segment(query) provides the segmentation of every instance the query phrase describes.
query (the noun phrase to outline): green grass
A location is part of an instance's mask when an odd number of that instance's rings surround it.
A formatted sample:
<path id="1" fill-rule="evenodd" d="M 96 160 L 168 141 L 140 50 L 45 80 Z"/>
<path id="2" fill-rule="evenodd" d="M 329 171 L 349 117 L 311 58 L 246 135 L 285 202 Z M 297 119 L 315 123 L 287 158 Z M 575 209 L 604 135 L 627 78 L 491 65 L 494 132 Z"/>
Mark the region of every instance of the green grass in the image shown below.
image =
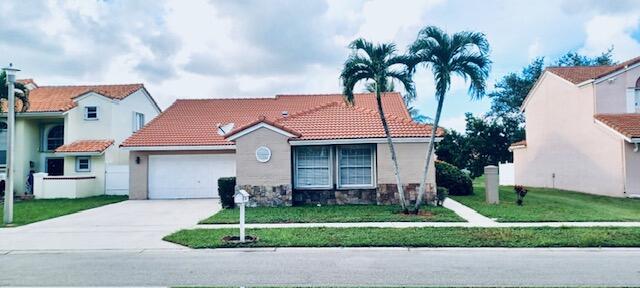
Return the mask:
<path id="1" fill-rule="evenodd" d="M 247 229 L 247 235 L 257 236 L 259 240 L 255 244 L 244 245 L 248 247 L 390 247 L 394 246 L 411 247 L 636 247 L 640 246 L 640 228 L 581 228 L 472 228 L 431 227 L 427 228 L 289 228 L 267 229 Z M 222 241 L 223 237 L 229 235 L 237 235 L 239 229 L 196 229 L 192 230 L 182 230 L 165 237 L 164 240 L 193 248 L 210 248 L 237 247 L 237 245 L 227 244 Z"/>
<path id="2" fill-rule="evenodd" d="M 474 195 L 468 196 L 453 196 L 452 198 L 474 209 L 487 217 L 494 218 L 501 222 L 525 222 L 530 221 L 534 222 L 583 221 L 640 221 L 640 199 L 618 198 L 592 195 L 555 189 L 541 188 L 528 188 L 528 193 L 524 199 L 524 206 L 518 206 L 514 203 L 516 197 L 512 186 L 501 186 L 499 190 L 500 196 L 500 204 L 496 205 L 486 204 L 485 199 L 484 179 L 480 177 L 474 180 Z"/>
<path id="3" fill-rule="evenodd" d="M 14 202 L 14 225 L 18 226 L 49 219 L 101 206 L 126 200 L 128 196 L 105 196 L 107 195 L 75 199 L 52 199 L 32 200 L 18 201 Z M 0 215 L 3 215 L 3 207 L 0 207 Z"/>
<path id="4" fill-rule="evenodd" d="M 422 222 L 426 221 L 443 222 L 460 222 L 464 221 L 451 210 L 441 207 L 424 207 L 425 215 L 405 215 L 400 213 L 400 206 L 379 205 L 324 205 L 322 206 L 270 207 L 265 207 L 247 208 L 245 215 L 246 223 L 316 223 L 339 222 Z M 238 223 L 239 215 L 239 209 L 225 209 L 214 215 L 200 222 L 202 224 L 231 224 Z"/>

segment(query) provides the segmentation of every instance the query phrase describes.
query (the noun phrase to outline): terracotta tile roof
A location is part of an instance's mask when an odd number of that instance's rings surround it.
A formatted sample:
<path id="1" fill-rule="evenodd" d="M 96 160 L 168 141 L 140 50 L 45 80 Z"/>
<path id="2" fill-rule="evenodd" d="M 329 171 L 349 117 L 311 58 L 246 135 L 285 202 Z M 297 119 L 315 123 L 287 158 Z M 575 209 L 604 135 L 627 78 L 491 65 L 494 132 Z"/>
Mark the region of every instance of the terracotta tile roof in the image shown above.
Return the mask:
<path id="1" fill-rule="evenodd" d="M 55 149 L 54 153 L 63 153 L 84 152 L 94 152 L 101 153 L 114 143 L 114 140 L 79 140 L 71 143 L 63 145 Z"/>
<path id="2" fill-rule="evenodd" d="M 64 112 L 76 106 L 73 99 L 89 92 L 95 92 L 112 99 L 120 100 L 125 98 L 140 89 L 144 87 L 143 84 L 122 84 L 118 85 L 91 85 L 69 86 L 39 86 L 29 91 L 30 109 L 26 112 Z M 19 81 L 29 81 L 34 82 L 30 79 Z"/>
<path id="3" fill-rule="evenodd" d="M 628 66 L 633 65 L 640 62 L 640 57 L 634 58 L 616 65 L 604 66 L 580 66 L 558 67 L 549 67 L 545 69 L 575 84 L 578 84 L 588 80 L 595 79 L 605 76 L 612 73 L 623 69 Z"/>
<path id="4" fill-rule="evenodd" d="M 220 99 L 178 100 L 170 107 L 135 134 L 123 142 L 122 146 L 129 147 L 152 146 L 196 146 L 219 145 L 233 145 L 222 136 L 218 134 L 217 127 L 229 123 L 234 123 L 233 134 L 240 129 L 256 123 L 264 116 L 264 121 L 269 121 L 300 133 L 304 138 L 304 132 L 314 131 L 312 135 L 319 137 L 319 130 L 333 128 L 333 133 L 341 137 L 336 126 L 341 120 L 337 119 L 330 125 L 326 125 L 317 121 L 328 121 L 328 115 L 339 117 L 349 115 L 339 127 L 350 126 L 359 127 L 360 123 L 372 119 L 370 110 L 376 110 L 375 94 L 370 93 L 355 94 L 355 107 L 348 107 L 335 104 L 343 102 L 343 96 L 339 94 L 293 95 L 278 95 L 274 98 Z M 404 121 L 409 122 L 410 116 L 399 93 L 386 93 L 382 96 L 385 113 L 388 117 L 393 118 L 394 123 Z M 315 109 L 330 106 L 335 108 L 327 109 L 317 113 L 310 113 Z M 303 130 L 304 123 L 320 125 Z M 283 111 L 287 111 L 291 120 L 283 119 Z M 297 114 L 309 114 L 307 118 L 297 117 Z M 360 132 L 352 138 L 363 137 L 364 132 Z M 413 129 L 415 124 L 403 124 Z M 404 130 L 398 129 L 400 135 L 405 135 Z M 347 114 L 344 110 L 351 110 Z M 309 121 L 303 119 L 315 119 Z M 321 126 L 326 128 L 317 128 Z"/>
<path id="5" fill-rule="evenodd" d="M 628 138 L 640 138 L 640 113 L 629 113 L 627 114 L 599 114 L 594 116 L 597 120 L 608 126 L 623 135 Z"/>
<path id="6" fill-rule="evenodd" d="M 332 102 L 332 103 L 306 111 L 294 114 L 289 117 L 280 118 L 276 122 L 301 134 L 300 138 L 292 139 L 293 141 L 300 140 L 348 139 L 363 138 L 382 138 L 386 137 L 378 113 L 371 109 L 358 107 L 348 106 L 342 102 Z M 391 115 L 387 118 L 388 124 L 392 137 L 427 137 L 431 135 L 432 126 L 419 124 L 405 118 Z M 443 134 L 443 130 L 439 129 L 438 137 Z"/>
<path id="7" fill-rule="evenodd" d="M 522 146 L 526 146 L 527 144 L 526 140 L 520 140 L 522 141 L 515 142 L 510 145 L 510 147 Z"/>
<path id="8" fill-rule="evenodd" d="M 30 84 L 36 87 L 38 87 L 38 86 L 33 79 L 29 78 L 30 79 L 17 79 L 16 82 L 23 83 L 21 84 L 28 85 Z"/>

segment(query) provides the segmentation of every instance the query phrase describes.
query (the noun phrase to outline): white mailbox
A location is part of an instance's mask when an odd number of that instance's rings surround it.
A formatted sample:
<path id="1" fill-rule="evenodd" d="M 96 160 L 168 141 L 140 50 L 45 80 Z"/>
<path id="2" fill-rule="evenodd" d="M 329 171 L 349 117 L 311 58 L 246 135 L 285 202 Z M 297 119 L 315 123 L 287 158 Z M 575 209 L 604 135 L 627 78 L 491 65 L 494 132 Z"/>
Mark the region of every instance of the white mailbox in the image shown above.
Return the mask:
<path id="1" fill-rule="evenodd" d="M 245 204 L 248 203 L 249 199 L 249 195 L 246 191 L 241 189 L 237 191 L 234 195 L 234 203 L 239 204 L 240 210 L 240 217 L 239 221 L 240 234 L 240 242 L 245 242 Z"/>
<path id="2" fill-rule="evenodd" d="M 249 199 L 249 193 L 244 190 L 238 190 L 234 195 L 234 203 L 239 204 L 244 204 L 248 203 Z"/>

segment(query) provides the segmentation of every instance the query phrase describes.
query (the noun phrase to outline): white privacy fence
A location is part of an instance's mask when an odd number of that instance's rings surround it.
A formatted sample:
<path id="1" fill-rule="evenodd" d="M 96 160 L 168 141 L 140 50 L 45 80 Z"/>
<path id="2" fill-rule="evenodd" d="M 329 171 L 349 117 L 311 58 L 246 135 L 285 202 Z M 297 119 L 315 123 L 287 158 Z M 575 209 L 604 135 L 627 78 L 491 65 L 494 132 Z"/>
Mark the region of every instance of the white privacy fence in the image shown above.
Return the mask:
<path id="1" fill-rule="evenodd" d="M 514 164 L 512 163 L 499 163 L 499 185 L 503 185 L 510 186 L 515 185 L 515 179 Z"/>
<path id="2" fill-rule="evenodd" d="M 106 178 L 105 182 L 106 187 L 105 190 L 105 194 L 110 195 L 128 195 L 129 189 L 129 169 L 128 165 L 107 165 L 106 170 Z"/>

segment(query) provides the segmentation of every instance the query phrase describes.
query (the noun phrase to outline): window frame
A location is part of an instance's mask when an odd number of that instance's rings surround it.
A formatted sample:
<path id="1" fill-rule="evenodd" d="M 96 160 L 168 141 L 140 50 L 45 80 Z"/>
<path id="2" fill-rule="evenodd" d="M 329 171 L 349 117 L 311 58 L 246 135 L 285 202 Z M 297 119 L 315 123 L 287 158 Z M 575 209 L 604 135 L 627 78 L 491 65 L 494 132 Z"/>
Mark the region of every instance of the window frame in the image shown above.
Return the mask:
<path id="1" fill-rule="evenodd" d="M 335 168 L 336 188 L 341 190 L 356 189 L 372 189 L 377 187 L 377 181 L 376 177 L 377 173 L 377 160 L 376 156 L 377 152 L 376 150 L 377 146 L 372 144 L 351 144 L 349 145 L 336 145 Z M 365 147 L 369 147 L 371 152 L 370 159 L 371 157 L 371 184 L 341 184 L 341 174 L 340 159 L 341 155 L 340 150 L 345 148 L 352 147 L 359 147 L 357 146 Z"/>
<path id="2" fill-rule="evenodd" d="M 322 190 L 333 189 L 334 185 L 334 167 L 333 163 L 335 163 L 334 158 L 334 151 L 333 146 L 329 145 L 312 145 L 308 146 L 299 146 L 300 148 L 317 147 L 326 147 L 329 153 L 327 162 L 328 162 L 327 168 L 328 168 L 328 185 L 318 185 L 300 186 L 298 180 L 298 165 L 299 161 L 298 158 L 298 154 L 299 148 L 295 148 L 293 152 L 294 156 L 293 163 L 293 185 L 295 189 L 306 190 Z"/>
<path id="3" fill-rule="evenodd" d="M 91 157 L 87 156 L 77 156 L 75 160 L 76 172 L 91 172 Z M 80 165 L 81 165 L 80 162 L 82 160 L 87 160 L 87 168 L 81 168 Z"/>
<path id="4" fill-rule="evenodd" d="M 140 130 L 144 127 L 145 123 L 145 114 L 143 113 L 134 111 L 133 113 L 132 126 L 132 130 L 134 133 Z M 141 124 L 139 121 L 139 120 L 143 121 L 142 122 Z M 142 117 L 139 119 L 140 118 L 137 117 Z"/>
<path id="5" fill-rule="evenodd" d="M 53 151 L 64 144 L 65 136 L 64 125 L 62 124 L 56 124 L 58 125 L 53 125 L 46 129 L 45 130 L 43 150 L 46 151 Z M 62 127 L 62 135 L 59 139 L 61 139 L 61 144 L 53 149 L 49 149 L 49 141 L 50 139 L 49 134 L 55 129 L 59 127 Z M 54 138 L 54 139 L 58 139 L 58 138 Z"/>
<path id="6" fill-rule="evenodd" d="M 99 120 L 99 107 L 97 106 L 84 106 L 84 120 L 89 121 L 94 121 Z M 89 117 L 89 113 L 95 113 L 95 117 L 93 118 Z M 91 108 L 95 108 L 95 112 L 89 112 L 89 108 L 90 110 Z"/>

